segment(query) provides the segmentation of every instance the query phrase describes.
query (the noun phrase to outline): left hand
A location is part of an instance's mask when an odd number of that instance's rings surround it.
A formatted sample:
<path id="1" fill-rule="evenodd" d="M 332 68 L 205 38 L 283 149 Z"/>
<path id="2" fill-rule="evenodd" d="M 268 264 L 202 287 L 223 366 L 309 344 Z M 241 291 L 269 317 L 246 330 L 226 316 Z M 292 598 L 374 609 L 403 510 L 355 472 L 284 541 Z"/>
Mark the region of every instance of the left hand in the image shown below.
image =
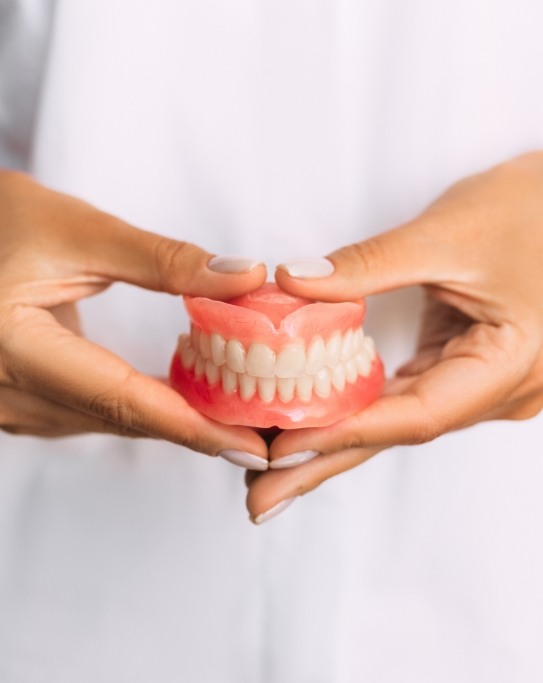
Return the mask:
<path id="1" fill-rule="evenodd" d="M 314 449 L 320 456 L 296 468 L 265 472 L 249 481 L 248 507 L 253 520 L 285 500 L 308 492 L 330 477 L 354 467 L 385 448 L 398 444 L 420 444 L 453 430 L 491 419 L 524 419 L 536 415 L 543 407 L 543 152 L 523 156 L 457 183 L 415 220 L 365 242 L 341 249 L 328 256 L 334 267 L 332 276 L 317 278 L 292 277 L 287 264 L 277 270 L 278 285 L 295 295 L 326 301 L 350 300 L 411 285 L 423 285 L 428 300 L 416 356 L 388 381 L 383 397 L 360 413 L 329 427 L 282 432 L 271 445 L 269 458 L 277 464 L 280 457 Z"/>

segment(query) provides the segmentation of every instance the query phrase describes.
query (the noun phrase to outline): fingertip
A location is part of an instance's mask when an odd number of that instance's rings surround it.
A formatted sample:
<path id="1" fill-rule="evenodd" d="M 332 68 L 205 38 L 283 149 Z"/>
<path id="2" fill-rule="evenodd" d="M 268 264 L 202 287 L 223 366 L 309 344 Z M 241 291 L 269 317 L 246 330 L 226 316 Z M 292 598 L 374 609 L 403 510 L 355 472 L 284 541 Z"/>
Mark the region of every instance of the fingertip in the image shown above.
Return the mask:
<path id="1" fill-rule="evenodd" d="M 264 263 L 254 259 L 243 257 L 212 256 L 206 258 L 200 273 L 200 277 L 195 277 L 191 284 L 190 291 L 184 292 L 193 296 L 203 296 L 218 300 L 226 300 L 234 298 L 258 289 L 267 279 L 267 269 Z"/>

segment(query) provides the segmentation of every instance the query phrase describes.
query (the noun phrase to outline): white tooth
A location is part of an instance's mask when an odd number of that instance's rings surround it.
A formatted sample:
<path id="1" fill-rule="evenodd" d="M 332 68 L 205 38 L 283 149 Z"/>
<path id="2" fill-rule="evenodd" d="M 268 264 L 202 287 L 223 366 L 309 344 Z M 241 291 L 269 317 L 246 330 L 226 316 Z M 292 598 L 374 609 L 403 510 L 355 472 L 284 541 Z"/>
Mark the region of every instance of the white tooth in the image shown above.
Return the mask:
<path id="1" fill-rule="evenodd" d="M 313 386 L 313 376 L 306 374 L 301 376 L 296 379 L 296 392 L 298 397 L 303 401 L 309 401 L 311 398 Z"/>
<path id="2" fill-rule="evenodd" d="M 345 375 L 345 367 L 343 363 L 339 363 L 333 370 L 331 379 L 332 383 L 336 390 L 340 392 L 344 390 L 346 378 Z"/>
<path id="3" fill-rule="evenodd" d="M 207 359 L 205 367 L 205 374 L 209 385 L 215 385 L 219 380 L 221 375 L 220 370 L 213 362 L 211 359 Z"/>
<path id="4" fill-rule="evenodd" d="M 354 356 L 360 351 L 362 343 L 363 336 L 362 332 L 362 328 L 358 328 L 354 331 L 353 340 L 353 344 L 352 355 Z"/>
<path id="5" fill-rule="evenodd" d="M 204 374 L 206 361 L 205 360 L 202 356 L 198 354 L 196 358 L 194 371 L 196 377 L 199 377 Z"/>
<path id="6" fill-rule="evenodd" d="M 358 372 L 361 376 L 368 377 L 371 371 L 372 360 L 368 351 L 364 347 L 357 355 L 355 358 L 355 361 Z"/>
<path id="7" fill-rule="evenodd" d="M 340 356 L 340 359 L 344 362 L 348 360 L 352 357 L 353 345 L 353 332 L 350 328 L 345 334 L 342 341 Z"/>
<path id="8" fill-rule="evenodd" d="M 246 353 L 242 344 L 237 340 L 231 340 L 227 342 L 226 349 L 226 361 L 231 370 L 238 373 L 245 373 L 245 359 Z"/>
<path id="9" fill-rule="evenodd" d="M 277 356 L 275 367 L 275 374 L 279 377 L 283 378 L 300 376 L 305 373 L 306 359 L 303 345 L 297 344 L 291 344 L 284 347 Z"/>
<path id="10" fill-rule="evenodd" d="M 346 381 L 350 383 L 354 384 L 358 378 L 358 372 L 356 364 L 353 358 L 345 363 L 345 369 Z"/>
<path id="11" fill-rule="evenodd" d="M 199 340 L 200 332 L 198 328 L 193 325 L 191 325 L 190 335 L 191 343 L 194 349 L 197 350 L 199 349 Z"/>
<path id="12" fill-rule="evenodd" d="M 203 357 L 207 360 L 211 357 L 211 349 L 210 336 L 206 333 L 202 331 L 200 334 L 199 342 L 200 346 L 200 352 Z"/>
<path id="13" fill-rule="evenodd" d="M 185 369 L 189 369 L 193 367 L 195 363 L 196 357 L 197 356 L 196 352 L 189 342 L 183 346 L 181 356 L 182 362 Z"/>
<path id="14" fill-rule="evenodd" d="M 221 369 L 222 381 L 222 388 L 225 393 L 234 393 L 237 388 L 237 379 L 238 375 L 230 369 L 227 365 L 223 365 Z"/>
<path id="15" fill-rule="evenodd" d="M 258 343 L 252 343 L 249 348 L 245 364 L 247 372 L 254 376 L 268 378 L 274 377 L 275 354 L 273 350 L 264 344 Z"/>
<path id="16" fill-rule="evenodd" d="M 365 337 L 364 338 L 364 344 L 363 344 L 367 351 L 368 351 L 371 358 L 372 360 L 376 355 L 376 349 L 374 341 L 371 337 L 367 336 Z"/>
<path id="17" fill-rule="evenodd" d="M 239 375 L 239 379 L 240 395 L 243 401 L 248 401 L 255 395 L 257 382 L 257 378 L 246 373 L 244 373 Z"/>
<path id="18" fill-rule="evenodd" d="M 340 356 L 341 346 L 341 336 L 339 332 L 335 332 L 328 341 L 326 345 L 326 365 L 331 368 L 333 368 L 338 364 Z"/>
<path id="19" fill-rule="evenodd" d="M 276 378 L 258 377 L 258 393 L 260 398 L 264 403 L 268 403 L 272 401 L 275 395 L 276 387 Z"/>
<path id="20" fill-rule="evenodd" d="M 318 336 L 313 339 L 310 345 L 307 354 L 307 372 L 310 374 L 316 374 L 325 366 L 326 360 L 326 348 L 322 337 Z"/>
<path id="21" fill-rule="evenodd" d="M 215 365 L 219 367 L 223 365 L 226 361 L 226 341 L 220 334 L 216 333 L 211 333 L 211 356 Z"/>
<path id="22" fill-rule="evenodd" d="M 291 401 L 293 397 L 296 384 L 295 378 L 277 378 L 277 389 L 279 396 L 280 400 L 285 403 Z"/>
<path id="23" fill-rule="evenodd" d="M 329 398 L 331 391 L 331 373 L 328 368 L 324 368 L 320 371 L 314 377 L 314 385 L 315 391 L 317 395 L 323 398 Z"/>
<path id="24" fill-rule="evenodd" d="M 181 356 L 183 348 L 189 343 L 189 338 L 187 334 L 181 334 L 178 339 L 177 350 L 177 354 Z"/>

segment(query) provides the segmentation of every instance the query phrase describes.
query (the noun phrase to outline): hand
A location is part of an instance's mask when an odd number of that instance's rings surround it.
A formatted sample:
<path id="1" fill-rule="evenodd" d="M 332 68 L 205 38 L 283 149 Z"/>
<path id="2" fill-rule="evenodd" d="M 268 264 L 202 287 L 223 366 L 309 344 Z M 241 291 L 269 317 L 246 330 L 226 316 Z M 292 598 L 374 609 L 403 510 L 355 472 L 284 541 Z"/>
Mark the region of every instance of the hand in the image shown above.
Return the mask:
<path id="1" fill-rule="evenodd" d="M 396 444 L 419 444 L 480 421 L 498 419 L 524 419 L 538 414 L 543 406 L 543 153 L 531 153 L 455 184 L 416 220 L 370 240 L 341 249 L 328 257 L 335 269 L 330 277 L 306 278 L 289 275 L 289 264 L 277 269 L 277 283 L 286 290 L 297 295 L 329 301 L 348 300 L 420 283 L 425 288 L 427 303 L 416 354 L 388 383 L 383 397 L 362 412 L 325 429 L 304 429 L 281 433 L 270 447 L 270 458 L 278 467 L 281 457 L 313 449 L 322 455 L 294 469 L 266 473 L 251 480 L 247 507 L 254 518 L 283 501 L 313 489 L 328 478 L 360 464 L 379 451 Z"/>
<path id="2" fill-rule="evenodd" d="M 88 432 L 107 432 L 129 436 L 149 436 L 168 440 L 208 454 L 215 454 L 225 448 L 245 451 L 267 459 L 267 446 L 253 430 L 219 425 L 191 409 L 180 396 L 163 382 L 141 374 L 120 358 L 83 338 L 78 325 L 75 303 L 78 299 L 97 294 L 118 280 L 153 290 L 175 294 L 189 293 L 218 298 L 231 298 L 256 288 L 265 280 L 265 267 L 260 264 L 248 264 L 237 274 L 214 272 L 209 265 L 210 255 L 193 245 L 172 240 L 137 229 L 76 199 L 45 189 L 23 174 L 3 170 L 0 174 L 0 428 L 11 433 L 45 436 L 56 436 Z"/>

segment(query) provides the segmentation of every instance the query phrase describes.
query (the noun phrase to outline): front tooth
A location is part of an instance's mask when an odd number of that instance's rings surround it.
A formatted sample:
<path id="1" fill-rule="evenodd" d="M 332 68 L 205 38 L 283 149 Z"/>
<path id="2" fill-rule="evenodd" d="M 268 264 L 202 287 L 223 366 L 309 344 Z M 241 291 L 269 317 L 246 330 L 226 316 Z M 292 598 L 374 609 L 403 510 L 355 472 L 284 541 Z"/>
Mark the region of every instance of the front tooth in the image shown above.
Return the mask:
<path id="1" fill-rule="evenodd" d="M 349 359 L 345 364 L 345 369 L 346 381 L 352 384 L 354 384 L 358 378 L 358 370 L 354 359 Z"/>
<path id="2" fill-rule="evenodd" d="M 253 343 L 249 348 L 246 360 L 246 371 L 250 374 L 259 377 L 270 378 L 274 377 L 275 355 L 274 351 L 265 344 L 257 343 Z"/>
<path id="3" fill-rule="evenodd" d="M 196 358 L 194 371 L 196 377 L 199 377 L 204 374 L 206 361 L 205 360 L 202 356 L 198 354 Z"/>
<path id="4" fill-rule="evenodd" d="M 200 334 L 199 342 L 200 346 L 200 352 L 204 359 L 208 359 L 211 358 L 211 349 L 210 336 L 206 333 L 202 331 Z"/>
<path id="5" fill-rule="evenodd" d="M 345 373 L 345 368 L 344 364 L 340 363 L 333 369 L 331 379 L 332 383 L 336 390 L 340 392 L 344 390 L 346 378 Z"/>
<path id="6" fill-rule="evenodd" d="M 372 360 L 369 353 L 364 347 L 357 355 L 355 358 L 355 361 L 358 372 L 360 375 L 366 377 L 370 375 L 371 371 Z"/>
<path id="7" fill-rule="evenodd" d="M 340 355 L 340 359 L 344 362 L 348 360 L 352 357 L 353 345 L 353 333 L 352 329 L 349 329 L 343 338 L 341 348 Z"/>
<path id="8" fill-rule="evenodd" d="M 200 332 L 198 328 L 193 325 L 191 326 L 190 335 L 191 343 L 193 347 L 195 350 L 199 350 L 199 340 Z"/>
<path id="9" fill-rule="evenodd" d="M 326 345 L 326 365 L 332 369 L 338 364 L 340 356 L 341 348 L 341 336 L 338 331 L 331 336 Z"/>
<path id="10" fill-rule="evenodd" d="M 279 395 L 280 400 L 285 403 L 291 401 L 294 395 L 295 388 L 296 384 L 296 378 L 277 378 L 277 391 Z"/>
<path id="11" fill-rule="evenodd" d="M 257 378 L 253 376 L 245 373 L 239 375 L 239 379 L 240 395 L 243 401 L 248 401 L 254 396 L 256 392 L 257 382 Z"/>
<path id="12" fill-rule="evenodd" d="M 209 385 L 211 386 L 215 384 L 219 381 L 221 375 L 220 370 L 213 362 L 211 359 L 207 359 L 205 367 L 205 374 Z"/>
<path id="13" fill-rule="evenodd" d="M 313 375 L 306 374 L 301 376 L 296 379 L 296 392 L 298 397 L 303 401 L 310 401 L 313 387 Z"/>
<path id="14" fill-rule="evenodd" d="M 211 356 L 215 365 L 219 367 L 223 365 L 226 361 L 226 341 L 220 334 L 216 333 L 211 333 Z"/>
<path id="15" fill-rule="evenodd" d="M 325 366 L 326 360 L 326 348 L 322 337 L 316 336 L 309 347 L 307 354 L 307 372 L 310 374 L 316 374 Z"/>
<path id="16" fill-rule="evenodd" d="M 236 392 L 237 387 L 237 379 L 238 375 L 230 369 L 227 365 L 223 365 L 221 369 L 222 381 L 222 387 L 224 392 L 228 394 Z"/>
<path id="17" fill-rule="evenodd" d="M 275 373 L 279 378 L 297 377 L 303 375 L 305 372 L 306 361 L 304 347 L 298 344 L 291 344 L 284 347 L 277 356 L 275 367 Z"/>
<path id="18" fill-rule="evenodd" d="M 246 353 L 242 344 L 237 340 L 231 340 L 227 342 L 226 349 L 226 361 L 230 369 L 234 372 L 240 373 L 240 374 L 245 372 L 245 361 Z"/>
<path id="19" fill-rule="evenodd" d="M 314 388 L 317 395 L 323 398 L 329 398 L 331 391 L 331 373 L 329 369 L 325 367 L 314 376 Z"/>
<path id="20" fill-rule="evenodd" d="M 181 356 L 183 365 L 185 369 L 189 369 L 193 367 L 195 363 L 197 354 L 195 350 L 189 342 L 183 347 Z"/>
<path id="21" fill-rule="evenodd" d="M 260 398 L 264 403 L 268 403 L 272 401 L 275 395 L 276 387 L 276 377 L 267 378 L 269 377 L 258 377 L 258 393 Z"/>

